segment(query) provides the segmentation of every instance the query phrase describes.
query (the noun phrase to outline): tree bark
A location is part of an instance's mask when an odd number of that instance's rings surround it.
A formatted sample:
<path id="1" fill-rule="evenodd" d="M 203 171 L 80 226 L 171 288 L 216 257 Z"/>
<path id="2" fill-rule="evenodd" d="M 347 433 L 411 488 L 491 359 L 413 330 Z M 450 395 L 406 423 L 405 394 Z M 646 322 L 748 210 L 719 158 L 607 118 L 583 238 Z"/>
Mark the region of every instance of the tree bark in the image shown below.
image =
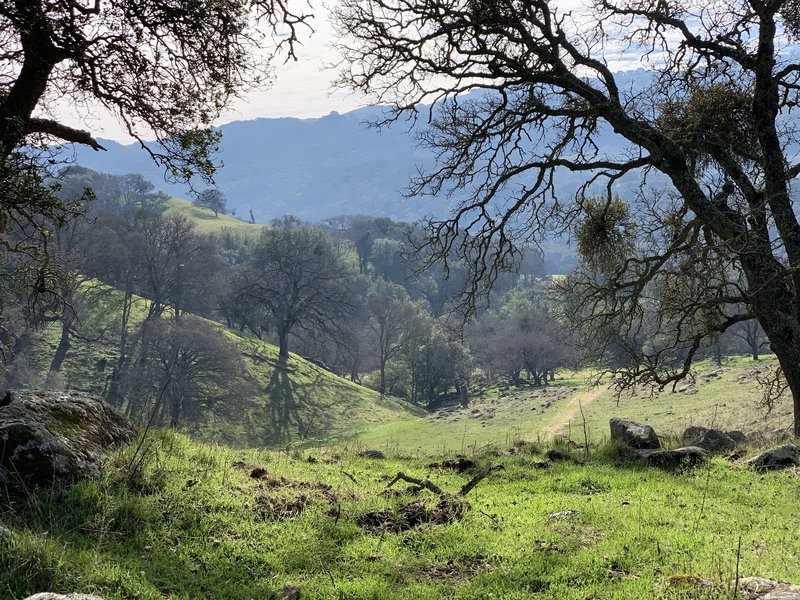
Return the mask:
<path id="1" fill-rule="evenodd" d="M 119 354 L 116 363 L 113 368 L 109 383 L 109 387 L 106 397 L 106 401 L 113 406 L 118 406 L 120 401 L 122 376 L 126 367 L 127 354 L 128 325 L 130 318 L 130 314 L 132 306 L 132 292 L 126 288 L 123 299 L 121 320 L 120 327 L 120 339 L 118 349 Z"/>
<path id="2" fill-rule="evenodd" d="M 279 356 L 283 358 L 288 358 L 289 353 L 288 346 L 288 342 L 289 332 L 282 329 L 278 331 L 279 343 Z"/>
<path id="3" fill-rule="evenodd" d="M 751 306 L 769 341 L 771 350 L 775 353 L 792 394 L 794 423 L 794 435 L 800 438 L 800 324 L 794 311 L 795 294 L 789 285 L 782 266 L 773 256 L 753 258 L 743 252 L 742 259 L 750 290 L 755 290 L 751 299 Z"/>
<path id="4" fill-rule="evenodd" d="M 58 372 L 60 369 L 68 351 L 71 345 L 70 338 L 70 328 L 69 321 L 63 313 L 61 319 L 61 335 L 60 340 L 50 366 L 50 372 Z"/>

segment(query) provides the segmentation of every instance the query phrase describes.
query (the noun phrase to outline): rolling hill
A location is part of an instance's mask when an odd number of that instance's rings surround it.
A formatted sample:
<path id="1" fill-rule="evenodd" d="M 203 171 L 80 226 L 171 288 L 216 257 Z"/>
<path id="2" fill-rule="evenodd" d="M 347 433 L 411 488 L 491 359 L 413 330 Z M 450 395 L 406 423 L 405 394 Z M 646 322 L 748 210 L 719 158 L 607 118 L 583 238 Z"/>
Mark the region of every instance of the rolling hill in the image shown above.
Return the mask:
<path id="1" fill-rule="evenodd" d="M 384 108 L 378 106 L 358 109 L 342 114 L 334 112 L 320 118 L 265 118 L 227 123 L 219 128 L 223 136 L 218 157 L 223 164 L 216 176 L 217 185 L 227 195 L 229 206 L 245 217 L 251 208 L 257 221 L 264 222 L 290 213 L 303 220 L 317 222 L 333 216 L 361 214 L 390 217 L 395 220 L 414 222 L 426 216 L 446 216 L 458 195 L 451 199 L 442 194 L 436 197 L 407 198 L 402 194 L 419 169 L 429 169 L 436 163 L 434 152 L 418 144 L 418 135 L 428 124 L 423 110 L 417 122 L 400 122 L 379 130 L 366 125 L 383 114 Z M 125 145 L 104 139 L 108 152 L 95 152 L 88 148 L 76 147 L 72 158 L 80 165 L 111 174 L 142 173 L 165 192 L 178 197 L 192 197 L 188 186 L 165 183 L 163 172 L 137 144 Z M 572 194 L 584 180 L 584 176 L 565 171 L 558 173 L 558 195 Z M 610 130 L 601 130 L 599 142 L 605 152 L 617 153 L 627 145 Z M 645 85 L 650 76 L 645 70 L 617 74 L 620 86 L 635 87 Z M 622 181 L 617 190 L 622 194 L 635 192 L 637 181 Z M 205 185 L 198 181 L 195 187 L 200 189 Z"/>
<path id="2" fill-rule="evenodd" d="M 270 343 L 213 324 L 238 350 L 252 384 L 245 397 L 237 397 L 235 406 L 221 405 L 205 413 L 205 419 L 188 421 L 181 427 L 200 439 L 242 446 L 276 446 L 319 443 L 352 436 L 374 426 L 418 413 L 413 407 L 346 380 L 294 354 L 286 361 L 279 360 L 277 348 Z M 84 332 L 91 335 L 85 339 L 74 338 L 59 373 L 48 375 L 48 369 L 59 340 L 61 324 L 51 323 L 33 332 L 31 346 L 19 359 L 18 368 L 23 369 L 23 383 L 32 388 L 75 389 L 103 394 L 117 354 L 118 336 L 113 325 L 119 316 L 113 300 L 107 299 L 82 315 Z M 144 319 L 146 300 L 138 299 L 133 306 L 130 330 Z M 141 424 L 147 421 L 150 408 L 143 412 L 129 415 Z"/>

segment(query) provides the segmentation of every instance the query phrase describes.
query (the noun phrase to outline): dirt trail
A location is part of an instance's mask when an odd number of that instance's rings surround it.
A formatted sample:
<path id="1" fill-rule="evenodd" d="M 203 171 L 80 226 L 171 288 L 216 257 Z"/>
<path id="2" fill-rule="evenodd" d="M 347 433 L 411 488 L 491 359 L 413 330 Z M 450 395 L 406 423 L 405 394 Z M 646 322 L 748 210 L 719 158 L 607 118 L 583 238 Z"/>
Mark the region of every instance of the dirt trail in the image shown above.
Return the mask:
<path id="1" fill-rule="evenodd" d="M 562 403 L 553 414 L 549 415 L 543 426 L 539 431 L 543 437 L 550 437 L 562 433 L 567 427 L 570 421 L 580 416 L 581 406 L 585 407 L 595 400 L 608 389 L 604 386 L 600 386 L 595 388 L 579 393 L 569 398 Z"/>

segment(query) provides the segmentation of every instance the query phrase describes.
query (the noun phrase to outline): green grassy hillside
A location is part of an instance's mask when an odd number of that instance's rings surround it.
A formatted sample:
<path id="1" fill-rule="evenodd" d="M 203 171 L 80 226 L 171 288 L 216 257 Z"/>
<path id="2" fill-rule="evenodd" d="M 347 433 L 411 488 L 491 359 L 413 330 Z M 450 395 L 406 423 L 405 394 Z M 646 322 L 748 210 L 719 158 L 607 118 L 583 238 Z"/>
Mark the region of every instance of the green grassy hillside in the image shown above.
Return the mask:
<path id="1" fill-rule="evenodd" d="M 348 381 L 293 354 L 285 361 L 279 360 L 277 347 L 216 325 L 238 349 L 250 378 L 255 384 L 248 396 L 235 398 L 235 404 L 218 406 L 201 422 L 188 422 L 183 428 L 204 440 L 249 446 L 306 445 L 350 436 L 380 424 L 398 420 L 419 412 L 405 404 Z M 70 388 L 103 393 L 117 354 L 118 334 L 113 324 L 118 317 L 114 302 L 114 291 L 102 302 L 96 301 L 91 311 L 84 316 L 85 335 L 90 339 L 104 332 L 97 342 L 74 339 L 59 374 L 48 377 L 48 369 L 59 340 L 60 324 L 53 324 L 34 333 L 32 345 L 21 360 L 25 383 L 31 387 Z M 140 298 L 134 306 L 131 331 L 135 332 L 145 315 L 146 301 Z M 146 414 L 131 414 L 133 421 L 146 421 Z M 136 337 L 132 334 L 134 355 L 136 350 Z"/>
<path id="2" fill-rule="evenodd" d="M 792 424 L 791 400 L 788 396 L 780 399 L 769 413 L 760 404 L 764 392 L 753 373 L 774 366 L 774 359 L 766 358 L 758 362 L 742 357 L 728 358 L 720 369 L 708 361 L 696 364 L 694 382 L 679 383 L 675 391 L 639 390 L 619 396 L 605 386 L 589 386 L 590 371 L 562 375 L 553 385 L 538 389 L 493 389 L 472 400 L 468 407 L 441 410 L 423 417 L 410 415 L 399 420 L 382 424 L 358 435 L 360 441 L 371 446 L 407 452 L 436 453 L 443 451 L 471 452 L 489 446 L 503 446 L 515 440 L 539 441 L 565 435 L 580 443 L 584 441 L 584 416 L 590 441 L 601 442 L 609 436 L 608 420 L 615 415 L 652 425 L 661 435 L 676 437 L 689 425 L 714 426 L 729 430 L 736 429 L 749 433 L 790 428 Z"/>
<path id="3" fill-rule="evenodd" d="M 448 492 L 456 492 L 475 474 L 475 468 L 462 473 L 396 454 L 382 460 L 361 457 L 349 446 L 289 452 L 238 451 L 193 443 L 183 436 L 166 433 L 150 437 L 138 451 L 133 445 L 113 457 L 104 479 L 84 481 L 69 489 L 38 492 L 16 502 L 0 501 L 0 597 L 17 600 L 43 590 L 94 593 L 108 600 L 279 599 L 286 584 L 298 586 L 304 599 L 528 599 L 692 599 L 733 598 L 731 581 L 737 574 L 800 582 L 800 543 L 796 526 L 797 478 L 793 472 L 762 474 L 718 458 L 707 468 L 675 473 L 618 465 L 598 454 L 585 463 L 559 462 L 540 468 L 543 457 L 535 446 L 523 447 L 513 454 L 487 459 L 504 468 L 492 472 L 462 501 L 449 496 L 442 500 L 426 490 L 414 495 L 402 483 L 387 490 L 389 476 L 399 471 L 430 479 Z"/>
<path id="4" fill-rule="evenodd" d="M 663 391 L 641 389 L 619 395 L 606 390 L 584 409 L 590 440 L 601 441 L 608 437 L 608 421 L 613 416 L 622 416 L 637 421 L 651 424 L 661 435 L 677 437 L 690 425 L 712 426 L 728 430 L 740 430 L 748 434 L 767 431 L 784 430 L 789 434 L 793 423 L 791 396 L 788 392 L 775 403 L 770 412 L 762 404 L 764 389 L 757 380 L 758 374 L 770 371 L 778 365 L 773 355 L 756 362 L 746 357 L 728 357 L 719 368 L 708 359 L 694 365 L 695 378 L 677 385 L 674 391 L 669 388 Z M 583 440 L 582 419 L 580 414 L 573 414 L 568 432 L 574 440 Z"/>
<path id="5" fill-rule="evenodd" d="M 264 226 L 240 220 L 231 216 L 222 214 L 215 216 L 213 211 L 195 205 L 187 200 L 172 197 L 167 203 L 166 214 L 180 214 L 192 220 L 196 225 L 197 231 L 201 233 L 218 233 L 224 229 L 241 234 L 258 234 Z"/>

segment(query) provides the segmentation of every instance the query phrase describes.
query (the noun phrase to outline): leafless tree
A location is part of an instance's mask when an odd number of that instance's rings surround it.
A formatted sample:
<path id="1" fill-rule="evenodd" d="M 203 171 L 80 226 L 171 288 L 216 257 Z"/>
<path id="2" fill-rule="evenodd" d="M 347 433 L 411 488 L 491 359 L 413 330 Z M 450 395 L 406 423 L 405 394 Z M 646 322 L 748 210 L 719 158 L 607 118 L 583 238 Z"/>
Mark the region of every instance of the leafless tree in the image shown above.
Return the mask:
<path id="1" fill-rule="evenodd" d="M 335 336 L 338 316 L 346 313 L 351 305 L 350 294 L 350 274 L 341 256 L 334 250 L 330 237 L 322 230 L 305 225 L 291 218 L 287 218 L 275 222 L 263 232 L 250 260 L 241 273 L 237 294 L 264 307 L 277 335 L 280 357 L 288 357 L 290 335 L 294 330 L 312 328 Z"/>
<path id="2" fill-rule="evenodd" d="M 437 250 L 432 256 L 446 261 L 454 247 L 470 262 L 473 296 L 514 260 L 519 242 L 535 242 L 548 232 L 562 232 L 589 218 L 599 227 L 593 250 L 600 252 L 621 218 L 630 220 L 633 244 L 617 246 L 616 261 L 585 271 L 595 298 L 586 310 L 609 310 L 608 328 L 618 330 L 624 317 L 645 326 L 641 315 L 657 315 L 656 329 L 678 335 L 682 361 L 660 369 L 659 354 L 635 364 L 634 378 L 665 386 L 686 375 L 701 341 L 753 316 L 760 322 L 780 363 L 794 399 L 795 433 L 800 435 L 800 268 L 800 231 L 789 183 L 800 173 L 792 148 L 796 138 L 792 120 L 800 88 L 800 65 L 790 38 L 800 31 L 796 2 L 746 2 L 737 0 L 661 3 L 634 0 L 595 0 L 587 13 L 561 10 L 552 2 L 503 0 L 344 0 L 336 12 L 343 58 L 340 84 L 366 93 L 395 107 L 385 120 L 418 114 L 429 101 L 431 125 L 421 140 L 437 152 L 438 165 L 411 184 L 413 193 L 463 193 L 452 218 L 430 223 L 428 244 Z M 624 85 L 608 64 L 622 53 L 636 53 L 651 68 L 649 80 L 639 85 Z M 679 313 L 668 315 L 646 310 L 653 289 L 673 285 L 666 273 L 683 278 L 666 298 Z M 573 198 L 558 197 L 554 181 L 565 170 L 585 174 L 585 182 Z M 614 191 L 625 178 L 640 178 L 642 194 L 624 201 L 627 211 L 620 211 Z M 721 263 L 745 274 L 743 286 L 728 280 L 712 265 Z M 668 194 L 659 199 L 647 190 L 647 181 L 667 188 Z"/>

